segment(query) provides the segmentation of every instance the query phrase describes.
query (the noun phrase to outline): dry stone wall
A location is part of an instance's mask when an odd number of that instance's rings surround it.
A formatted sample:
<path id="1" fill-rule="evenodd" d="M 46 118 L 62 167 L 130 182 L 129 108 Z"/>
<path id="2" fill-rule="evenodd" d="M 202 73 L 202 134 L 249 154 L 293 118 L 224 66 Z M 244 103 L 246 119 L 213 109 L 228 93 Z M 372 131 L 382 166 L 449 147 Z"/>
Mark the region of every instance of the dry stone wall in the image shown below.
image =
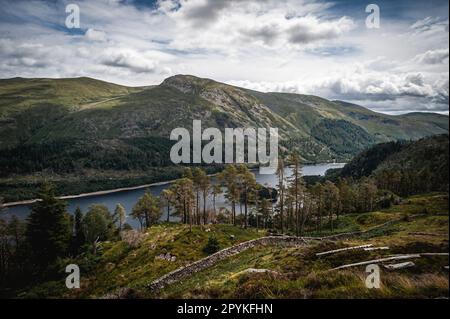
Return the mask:
<path id="1" fill-rule="evenodd" d="M 259 246 L 275 245 L 292 246 L 297 246 L 305 244 L 305 240 L 301 237 L 273 236 L 268 237 L 264 237 L 244 242 L 222 250 L 205 258 L 169 273 L 149 284 L 148 289 L 155 291 L 189 277 L 194 274 L 207 268 L 208 268 L 225 259 L 240 253 L 248 249 Z"/>

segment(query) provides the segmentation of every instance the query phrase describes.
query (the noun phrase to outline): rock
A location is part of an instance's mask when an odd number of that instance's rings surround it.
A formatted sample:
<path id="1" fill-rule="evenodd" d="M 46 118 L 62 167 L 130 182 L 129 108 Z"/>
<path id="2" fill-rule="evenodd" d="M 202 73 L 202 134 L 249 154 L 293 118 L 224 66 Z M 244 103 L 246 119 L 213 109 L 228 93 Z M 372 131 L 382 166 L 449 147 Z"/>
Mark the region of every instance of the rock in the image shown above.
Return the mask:
<path id="1" fill-rule="evenodd" d="M 281 273 L 272 270 L 266 269 L 261 269 L 249 268 L 245 270 L 244 269 L 243 273 L 264 273 L 278 276 Z"/>
<path id="2" fill-rule="evenodd" d="M 121 288 L 111 293 L 107 294 L 100 298 L 101 299 L 137 299 L 141 298 L 136 290 L 135 290 L 131 288 Z"/>
<path id="3" fill-rule="evenodd" d="M 155 259 L 163 260 L 167 261 L 172 262 L 176 261 L 176 256 L 171 255 L 170 253 L 165 253 L 167 254 L 161 254 L 155 257 Z"/>

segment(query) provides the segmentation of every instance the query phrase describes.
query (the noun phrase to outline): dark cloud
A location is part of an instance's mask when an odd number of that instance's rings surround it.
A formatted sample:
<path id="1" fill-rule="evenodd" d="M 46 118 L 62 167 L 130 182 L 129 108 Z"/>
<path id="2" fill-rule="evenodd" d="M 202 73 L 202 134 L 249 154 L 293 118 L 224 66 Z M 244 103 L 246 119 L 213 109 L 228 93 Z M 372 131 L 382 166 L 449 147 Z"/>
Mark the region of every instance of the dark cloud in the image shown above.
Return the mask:
<path id="1" fill-rule="evenodd" d="M 268 45 L 272 45 L 280 35 L 280 31 L 276 25 L 265 25 L 267 26 L 262 26 L 249 29 L 245 29 L 241 30 L 242 34 L 246 37 L 250 38 L 253 41 L 258 41 L 259 40 Z"/>
<path id="2" fill-rule="evenodd" d="M 200 26 L 210 23 L 216 20 L 222 11 L 226 8 L 232 5 L 233 0 L 206 0 L 205 3 L 198 5 L 194 6 L 190 6 L 188 10 L 186 10 L 185 14 L 186 18 L 192 20 L 195 25 Z"/>

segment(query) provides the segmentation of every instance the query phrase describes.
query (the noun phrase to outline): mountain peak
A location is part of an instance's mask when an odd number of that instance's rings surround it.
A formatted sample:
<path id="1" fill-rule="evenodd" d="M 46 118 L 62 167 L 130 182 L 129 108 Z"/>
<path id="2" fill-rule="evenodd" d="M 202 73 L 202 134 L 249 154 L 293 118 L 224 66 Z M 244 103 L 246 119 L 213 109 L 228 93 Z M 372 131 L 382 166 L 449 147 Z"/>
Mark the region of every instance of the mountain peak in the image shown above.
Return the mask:
<path id="1" fill-rule="evenodd" d="M 202 78 L 197 77 L 192 75 L 188 75 L 178 74 L 165 79 L 162 83 L 161 86 L 169 86 L 175 88 L 180 91 L 184 93 L 191 93 L 203 88 L 208 85 L 212 84 L 217 82 L 210 79 Z"/>

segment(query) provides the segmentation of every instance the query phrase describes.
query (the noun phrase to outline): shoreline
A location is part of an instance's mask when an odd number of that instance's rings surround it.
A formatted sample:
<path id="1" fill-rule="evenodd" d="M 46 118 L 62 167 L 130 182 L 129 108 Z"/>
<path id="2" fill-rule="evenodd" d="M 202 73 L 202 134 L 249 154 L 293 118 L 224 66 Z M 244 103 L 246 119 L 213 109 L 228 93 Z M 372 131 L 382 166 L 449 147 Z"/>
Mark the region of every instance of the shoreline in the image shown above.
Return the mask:
<path id="1" fill-rule="evenodd" d="M 91 192 L 89 193 L 85 193 L 74 195 L 67 195 L 56 197 L 59 199 L 66 200 L 91 197 L 112 194 L 122 192 L 142 189 L 155 186 L 160 186 L 174 183 L 177 180 L 171 180 L 167 181 L 159 182 L 130 187 L 119 188 L 108 190 Z M 3 206 L 5 208 L 24 205 L 30 205 L 41 200 L 39 199 L 32 199 L 28 200 L 4 203 Z"/>
<path id="2" fill-rule="evenodd" d="M 160 186 L 174 183 L 177 179 L 165 181 L 129 187 L 118 188 L 109 190 L 98 191 L 86 193 L 83 193 L 75 195 L 67 195 L 56 197 L 62 200 L 66 200 L 91 197 L 112 194 L 122 192 L 137 190 L 151 187 L 156 186 Z M 3 207 L 5 208 L 26 205 L 31 205 L 41 200 L 39 199 L 32 199 L 28 200 L 24 200 L 20 201 L 3 203 Z M 344 163 L 318 163 L 310 165 L 312 166 L 320 165 L 325 164 L 346 164 Z M 211 174 L 207 176 L 213 177 L 218 174 Z M 250 170 L 255 170 L 254 168 Z"/>

